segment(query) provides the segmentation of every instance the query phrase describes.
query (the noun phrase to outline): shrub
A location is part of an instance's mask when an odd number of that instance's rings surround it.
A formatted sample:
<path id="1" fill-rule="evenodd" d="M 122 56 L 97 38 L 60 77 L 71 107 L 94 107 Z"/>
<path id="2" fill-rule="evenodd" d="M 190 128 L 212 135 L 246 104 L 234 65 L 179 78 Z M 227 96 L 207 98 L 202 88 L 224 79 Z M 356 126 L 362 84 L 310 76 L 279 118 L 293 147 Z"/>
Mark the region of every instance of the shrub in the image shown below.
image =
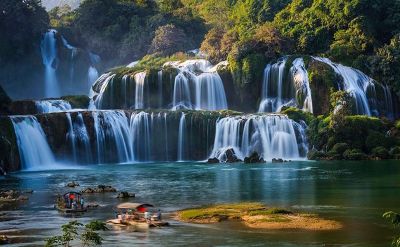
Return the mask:
<path id="1" fill-rule="evenodd" d="M 365 145 L 368 151 L 370 152 L 375 148 L 381 146 L 386 146 L 386 139 L 385 135 L 379 132 L 375 131 L 370 131 L 370 132 L 367 138 L 366 137 Z"/>
<path id="2" fill-rule="evenodd" d="M 348 160 L 362 160 L 367 159 L 367 155 L 364 153 L 359 149 L 348 149 L 343 153 L 343 157 Z"/>
<path id="3" fill-rule="evenodd" d="M 341 155 L 348 149 L 349 149 L 349 145 L 346 143 L 337 143 L 332 147 L 331 151 L 335 152 Z"/>
<path id="4" fill-rule="evenodd" d="M 155 53 L 163 55 L 171 55 L 179 51 L 183 51 L 190 48 L 191 44 L 188 44 L 188 39 L 186 35 L 182 29 L 178 28 L 172 24 L 166 24 L 168 25 L 161 26 L 157 29 L 155 33 L 155 37 L 153 38 L 149 52 L 151 53 Z"/>
<path id="5" fill-rule="evenodd" d="M 378 158 L 385 159 L 389 158 L 389 153 L 387 149 L 384 147 L 380 146 L 378 147 L 374 147 L 376 148 L 372 149 L 372 154 L 373 156 Z"/>
<path id="6" fill-rule="evenodd" d="M 308 125 L 314 118 L 312 114 L 307 112 L 305 112 L 300 109 L 293 107 L 283 107 L 281 112 L 282 114 L 286 114 L 289 118 L 297 122 L 303 121 Z"/>
<path id="7" fill-rule="evenodd" d="M 326 154 L 323 152 L 315 150 L 312 150 L 308 152 L 307 157 L 310 160 L 321 160 L 326 158 Z"/>

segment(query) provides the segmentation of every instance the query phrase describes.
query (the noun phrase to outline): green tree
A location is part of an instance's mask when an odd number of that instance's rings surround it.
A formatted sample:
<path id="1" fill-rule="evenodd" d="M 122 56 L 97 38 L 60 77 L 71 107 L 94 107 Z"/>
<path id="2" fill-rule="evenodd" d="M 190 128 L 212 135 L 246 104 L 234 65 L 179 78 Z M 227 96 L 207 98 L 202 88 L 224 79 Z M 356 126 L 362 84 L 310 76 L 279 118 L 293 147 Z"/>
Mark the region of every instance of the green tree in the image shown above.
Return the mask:
<path id="1" fill-rule="evenodd" d="M 49 28 L 49 18 L 47 12 L 41 5 L 41 0 L 1 0 L 0 5 L 0 64 L 6 63 L 21 59 L 31 53 L 39 47 L 41 35 Z"/>
<path id="2" fill-rule="evenodd" d="M 79 237 L 83 246 L 97 246 L 102 244 L 102 237 L 98 233 L 98 231 L 104 231 L 108 230 L 104 222 L 99 221 L 95 220 L 85 225 L 85 226 L 81 223 L 75 220 L 61 226 L 62 231 L 62 235 L 52 237 L 46 240 L 45 247 L 53 247 L 60 246 L 69 247 L 72 241 L 76 240 Z M 83 225 L 85 229 L 82 229 Z"/>
<path id="3" fill-rule="evenodd" d="M 190 48 L 190 44 L 187 43 L 187 37 L 183 30 L 171 24 L 167 24 L 169 25 L 162 26 L 157 29 L 149 51 L 151 53 L 156 53 L 162 55 L 171 55 L 179 51 L 184 51 L 189 48 Z"/>

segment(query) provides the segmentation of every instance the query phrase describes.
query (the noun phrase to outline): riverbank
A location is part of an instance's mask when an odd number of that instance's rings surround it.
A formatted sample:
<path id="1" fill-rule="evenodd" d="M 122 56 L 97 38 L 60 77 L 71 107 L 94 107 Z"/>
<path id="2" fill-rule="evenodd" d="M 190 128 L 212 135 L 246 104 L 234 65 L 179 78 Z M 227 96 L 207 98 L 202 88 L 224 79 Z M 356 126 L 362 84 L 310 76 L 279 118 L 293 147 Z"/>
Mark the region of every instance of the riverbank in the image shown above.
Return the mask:
<path id="1" fill-rule="evenodd" d="M 344 226 L 338 221 L 324 219 L 314 214 L 299 213 L 290 211 L 286 209 L 268 207 L 260 203 L 252 202 L 242 202 L 244 203 L 226 204 L 220 204 L 196 208 L 180 210 L 177 213 L 176 219 L 184 222 L 199 224 L 211 224 L 223 221 L 241 221 L 247 226 L 252 228 L 273 230 L 296 229 L 316 231 L 321 230 L 338 230 Z"/>

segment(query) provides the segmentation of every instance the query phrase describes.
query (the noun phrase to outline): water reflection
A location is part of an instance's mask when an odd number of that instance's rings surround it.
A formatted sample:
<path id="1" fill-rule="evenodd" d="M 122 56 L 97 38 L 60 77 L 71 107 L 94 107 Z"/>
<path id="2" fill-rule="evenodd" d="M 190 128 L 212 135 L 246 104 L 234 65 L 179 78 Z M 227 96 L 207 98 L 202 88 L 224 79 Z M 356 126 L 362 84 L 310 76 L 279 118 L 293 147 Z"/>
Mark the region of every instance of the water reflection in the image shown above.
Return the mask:
<path id="1" fill-rule="evenodd" d="M 106 246 L 128 246 L 134 244 L 157 246 L 184 246 L 188 244 L 204 246 L 210 244 L 215 245 L 306 246 L 324 245 L 387 246 L 393 233 L 381 218 L 381 214 L 386 210 L 400 210 L 400 200 L 396 196 L 400 192 L 399 175 L 400 168 L 395 162 L 381 162 L 299 162 L 280 164 L 246 165 L 211 165 L 195 163 L 177 163 L 91 166 L 81 170 L 50 171 L 18 173 L 0 179 L 0 188 L 22 190 L 31 189 L 35 191 L 27 202 L 2 207 L 0 213 L 0 234 L 5 234 L 22 244 L 42 245 L 44 238 L 58 233 L 59 226 L 70 220 L 53 209 L 53 204 L 56 194 L 61 194 L 71 189 L 64 187 L 67 182 L 74 180 L 81 184 L 76 190 L 101 184 L 112 185 L 118 189 L 136 193 L 135 201 L 149 202 L 159 207 L 165 212 L 171 212 L 183 208 L 223 202 L 260 201 L 272 206 L 290 207 L 294 210 L 304 211 L 339 220 L 345 224 L 344 230 L 332 232 L 267 231 L 244 228 L 240 223 L 226 223 L 215 225 L 191 225 L 172 221 L 172 227 L 145 231 L 134 229 L 114 229 L 105 234 Z M 105 220 L 113 217 L 112 207 L 121 202 L 112 194 L 86 195 L 86 202 L 97 202 L 101 207 L 78 217 L 80 221 L 87 222 L 93 219 Z"/>

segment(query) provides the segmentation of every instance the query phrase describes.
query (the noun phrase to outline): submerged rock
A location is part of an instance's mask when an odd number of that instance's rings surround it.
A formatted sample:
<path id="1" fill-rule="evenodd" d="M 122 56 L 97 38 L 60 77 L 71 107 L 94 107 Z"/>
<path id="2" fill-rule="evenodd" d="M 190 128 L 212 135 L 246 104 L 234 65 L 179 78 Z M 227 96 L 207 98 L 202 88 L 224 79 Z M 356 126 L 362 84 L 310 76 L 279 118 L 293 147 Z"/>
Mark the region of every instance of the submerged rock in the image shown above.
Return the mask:
<path id="1" fill-rule="evenodd" d="M 90 187 L 85 189 L 80 192 L 82 193 L 100 193 L 113 192 L 117 192 L 117 190 L 111 186 L 105 185 L 98 185 L 98 187 L 96 188 L 90 188 Z"/>
<path id="2" fill-rule="evenodd" d="M 78 183 L 74 181 L 70 182 L 69 181 L 66 185 L 66 187 L 68 187 L 72 188 L 80 186 L 79 183 Z"/>
<path id="3" fill-rule="evenodd" d="M 219 159 L 215 157 L 213 158 L 209 158 L 207 162 L 207 163 L 211 164 L 215 164 L 220 163 Z"/>
<path id="4" fill-rule="evenodd" d="M 253 152 L 249 157 L 245 157 L 244 159 L 244 163 L 263 163 L 267 162 L 256 152 Z"/>
<path id="5" fill-rule="evenodd" d="M 130 198 L 135 197 L 135 194 L 134 193 L 130 193 L 126 191 L 122 191 L 118 193 L 117 198 L 122 198 L 122 199 L 126 198 Z"/>

